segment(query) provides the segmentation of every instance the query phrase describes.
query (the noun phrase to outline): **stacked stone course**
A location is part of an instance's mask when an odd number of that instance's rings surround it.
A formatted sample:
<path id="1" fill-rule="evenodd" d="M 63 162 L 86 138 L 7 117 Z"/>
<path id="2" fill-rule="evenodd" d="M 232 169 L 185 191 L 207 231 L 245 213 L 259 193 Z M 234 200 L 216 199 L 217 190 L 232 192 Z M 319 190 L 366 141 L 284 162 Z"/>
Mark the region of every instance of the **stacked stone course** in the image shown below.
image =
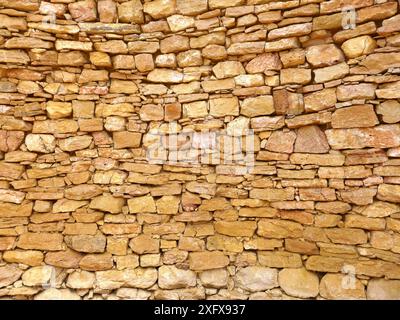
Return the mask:
<path id="1" fill-rule="evenodd" d="M 400 299 L 400 2 L 388 0 L 295 0 L 281 1 L 259 0 L 0 0 L 0 298 L 14 299 Z M 219 152 L 206 140 L 218 133 Z M 158 149 L 150 157 L 149 152 L 156 143 Z"/>

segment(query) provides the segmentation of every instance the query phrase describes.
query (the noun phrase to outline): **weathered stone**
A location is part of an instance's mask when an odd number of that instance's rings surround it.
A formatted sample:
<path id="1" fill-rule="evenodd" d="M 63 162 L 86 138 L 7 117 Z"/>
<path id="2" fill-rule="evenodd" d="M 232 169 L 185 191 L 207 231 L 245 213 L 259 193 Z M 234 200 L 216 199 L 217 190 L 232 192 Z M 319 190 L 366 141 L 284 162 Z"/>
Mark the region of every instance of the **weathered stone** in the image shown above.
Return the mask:
<path id="1" fill-rule="evenodd" d="M 85 271 L 75 271 L 69 275 L 67 281 L 67 285 L 69 288 L 78 289 L 91 289 L 93 286 L 95 282 L 95 277 L 94 273 L 89 272 Z"/>
<path id="2" fill-rule="evenodd" d="M 136 197 L 128 200 L 128 205 L 130 214 L 131 213 L 142 213 L 149 212 L 147 213 L 156 212 L 156 205 L 152 196 L 143 196 L 141 197 Z"/>
<path id="3" fill-rule="evenodd" d="M 311 71 L 310 69 L 296 68 L 289 68 L 285 69 L 282 69 L 281 72 L 280 76 L 281 84 L 303 84 L 303 85 L 308 83 L 311 82 L 312 77 L 311 76 Z"/>
<path id="4" fill-rule="evenodd" d="M 371 128 L 338 129 L 325 130 L 325 133 L 327 137 L 329 145 L 334 149 L 349 149 L 369 147 L 376 148 L 385 148 L 396 147 L 400 145 L 399 135 L 400 129 L 397 125 L 382 125 Z"/>
<path id="5" fill-rule="evenodd" d="M 243 289 L 251 292 L 264 291 L 278 286 L 278 273 L 276 269 L 269 268 L 257 266 L 247 267 L 239 270 L 236 275 L 235 280 L 237 286 Z"/>
<path id="6" fill-rule="evenodd" d="M 143 53 L 144 54 L 139 54 L 135 56 L 135 65 L 138 70 L 139 71 L 144 73 L 147 72 L 151 71 L 155 68 L 153 58 L 151 54 Z"/>
<path id="7" fill-rule="evenodd" d="M 307 61 L 314 67 L 318 68 L 319 67 L 324 67 L 334 65 L 343 61 L 344 61 L 344 57 L 342 51 L 333 44 L 323 44 L 321 45 L 312 46 L 307 48 L 305 53 Z"/>
<path id="8" fill-rule="evenodd" d="M 17 247 L 24 249 L 33 249 L 49 251 L 55 251 L 63 249 L 63 237 L 61 234 L 53 233 L 32 233 L 28 232 L 30 233 L 25 233 L 21 234 L 19 238 L 17 243 Z"/>
<path id="9" fill-rule="evenodd" d="M 376 41 L 371 37 L 367 35 L 366 36 L 362 36 L 351 39 L 348 40 L 343 43 L 341 47 L 345 54 L 347 58 L 356 58 L 360 56 L 372 53 L 375 50 L 376 46 Z"/>
<path id="10" fill-rule="evenodd" d="M 252 74 L 255 73 L 261 73 L 272 70 L 279 70 L 282 68 L 282 64 L 280 60 L 279 55 L 276 53 L 263 53 L 255 58 L 248 62 L 245 68 L 247 72 Z"/>
<path id="11" fill-rule="evenodd" d="M 303 228 L 301 224 L 295 222 L 282 220 L 265 219 L 259 221 L 258 224 L 257 234 L 264 237 L 273 238 L 278 238 L 295 237 L 293 238 L 301 237 L 303 232 Z"/>
<path id="12" fill-rule="evenodd" d="M 24 285 L 29 286 L 42 286 L 47 285 L 51 281 L 52 273 L 56 271 L 51 267 L 49 266 L 35 266 L 37 267 L 33 267 L 23 273 L 22 277 L 22 281 Z"/>
<path id="13" fill-rule="evenodd" d="M 46 253 L 45 262 L 46 264 L 56 266 L 54 267 L 69 268 L 77 268 L 79 267 L 79 263 L 83 256 L 83 254 L 69 249 L 68 248 L 64 251 L 62 251 L 50 252 Z"/>
<path id="14" fill-rule="evenodd" d="M 313 70 L 314 74 L 314 79 L 316 83 L 321 83 L 326 82 L 344 77 L 346 75 L 349 73 L 349 66 L 345 63 L 344 62 L 331 66 L 326 67 Z"/>
<path id="15" fill-rule="evenodd" d="M 271 251 L 273 252 L 265 251 L 258 251 L 258 260 L 261 265 L 274 268 L 301 268 L 302 266 L 301 256 L 299 254 L 282 251 Z"/>
<path id="16" fill-rule="evenodd" d="M 321 279 L 320 288 L 320 292 L 321 296 L 327 299 L 352 299 L 350 300 L 359 299 L 364 299 L 366 298 L 364 286 L 361 281 L 356 278 L 348 279 L 351 278 L 347 275 L 337 274 L 327 274 Z"/>
<path id="17" fill-rule="evenodd" d="M 229 222 L 219 221 L 214 224 L 215 229 L 218 233 L 230 236 L 236 236 L 234 237 L 240 236 L 249 237 L 253 236 L 254 233 L 256 229 L 256 223 L 251 221 L 235 222 Z"/>
<path id="18" fill-rule="evenodd" d="M 223 61 L 225 62 L 220 62 L 214 66 L 212 70 L 217 78 L 220 79 L 228 78 L 236 76 L 241 74 L 245 74 L 245 70 L 240 62 L 236 61 Z"/>
<path id="19" fill-rule="evenodd" d="M 97 8 L 99 16 L 100 22 L 105 23 L 110 23 L 115 22 L 115 21 L 117 17 L 117 7 L 115 3 L 111 0 L 99 0 L 97 4 Z"/>
<path id="20" fill-rule="evenodd" d="M 299 269 L 284 269 L 279 272 L 279 285 L 288 295 L 297 297 L 302 298 L 309 298 L 317 296 L 319 292 L 319 279 L 317 275 L 303 268 Z"/>
<path id="21" fill-rule="evenodd" d="M 106 243 L 106 237 L 101 234 L 96 235 L 78 235 L 70 236 L 66 237 L 66 243 L 74 250 L 79 252 L 90 253 L 99 253 L 104 252 Z"/>
<path id="22" fill-rule="evenodd" d="M 176 0 L 157 0 L 144 4 L 143 9 L 145 13 L 149 14 L 152 18 L 157 19 L 167 17 L 175 13 L 176 11 Z"/>
<path id="23" fill-rule="evenodd" d="M 173 35 L 171 36 L 166 38 L 160 41 L 160 49 L 161 53 L 173 53 L 183 51 L 190 49 L 189 40 L 189 38 L 185 36 L 179 35 Z"/>
<path id="24" fill-rule="evenodd" d="M 162 214 L 177 214 L 178 212 L 180 202 L 180 198 L 176 196 L 172 196 L 166 195 L 156 201 L 157 213 Z"/>
<path id="25" fill-rule="evenodd" d="M 108 194 L 100 196 L 99 196 L 91 200 L 89 207 L 91 208 L 116 214 L 122 211 L 122 207 L 124 206 L 125 202 L 126 201 L 122 198 L 113 197 L 112 195 Z"/>
<path id="26" fill-rule="evenodd" d="M 291 92 L 284 89 L 280 89 L 282 90 L 277 90 L 273 91 L 273 95 L 275 112 L 280 115 L 284 114 L 293 115 L 300 114 L 304 110 L 304 106 L 303 95 Z"/>
<path id="27" fill-rule="evenodd" d="M 317 126 L 305 126 L 297 129 L 297 136 L 294 148 L 294 152 L 305 153 L 325 153 L 329 151 L 329 145 L 325 135 L 323 131 Z"/>
<path id="28" fill-rule="evenodd" d="M 6 262 L 13 263 L 20 263 L 31 266 L 37 266 L 41 264 L 43 260 L 44 256 L 42 252 L 39 251 L 29 250 L 24 251 L 20 250 L 15 250 L 13 251 L 7 251 L 3 253 L 3 258 Z"/>
<path id="29" fill-rule="evenodd" d="M 371 279 L 368 284 L 367 291 L 367 298 L 373 300 L 399 300 L 399 291 L 400 281 L 396 280 L 373 279 Z"/>
<path id="30" fill-rule="evenodd" d="M 232 115 L 236 116 L 239 115 L 239 102 L 236 96 L 231 98 L 219 98 L 213 99 L 209 101 L 210 109 L 210 115 L 216 117 L 220 117 L 228 115 Z"/>
<path id="31" fill-rule="evenodd" d="M 224 269 L 214 269 L 212 270 L 207 270 L 200 273 L 199 276 L 201 282 L 204 287 L 217 288 L 221 288 L 226 287 L 228 280 L 228 274 L 226 270 Z"/>
<path id="32" fill-rule="evenodd" d="M 102 253 L 100 254 L 90 254 L 86 255 L 80 260 L 79 265 L 80 269 L 86 270 L 89 271 L 108 270 L 112 268 L 113 264 L 112 255 L 109 253 Z"/>
<path id="33" fill-rule="evenodd" d="M 327 229 L 326 232 L 327 235 L 330 240 L 335 243 L 346 244 L 359 244 L 366 243 L 367 241 L 367 237 L 366 233 L 362 230 L 361 229 L 341 228 L 336 228 L 334 229 Z"/>
<path id="34" fill-rule="evenodd" d="M 0 267 L 0 288 L 6 287 L 12 284 L 18 280 L 21 276 L 23 272 L 23 271 L 13 265 L 6 265 Z"/>
<path id="35" fill-rule="evenodd" d="M 134 1 L 129 1 L 122 3 L 118 5 L 118 18 L 119 22 L 132 23 L 140 24 L 144 22 L 143 7 L 143 6 L 141 2 L 137 0 L 132 0 Z"/>
<path id="36" fill-rule="evenodd" d="M 176 289 L 183 288 L 192 287 L 196 285 L 196 275 L 193 271 L 189 270 L 185 270 L 179 269 L 174 266 L 161 266 L 158 271 L 158 284 L 160 288 L 165 289 Z"/>
<path id="37" fill-rule="evenodd" d="M 241 108 L 240 113 L 245 116 L 250 117 L 254 117 L 262 115 L 268 115 L 274 112 L 274 105 L 272 96 L 259 96 L 257 97 L 244 99 L 241 105 Z"/>
<path id="38" fill-rule="evenodd" d="M 81 300 L 81 298 L 79 295 L 68 289 L 63 289 L 49 288 L 36 295 L 33 300 Z"/>
<path id="39" fill-rule="evenodd" d="M 3 28 L 11 29 L 12 30 L 14 29 L 23 31 L 27 30 L 27 23 L 25 19 L 21 17 L 11 17 L 7 15 L 1 14 L 0 15 L 0 26 Z"/>
<path id="40" fill-rule="evenodd" d="M 142 121 L 153 121 L 162 120 L 164 116 L 164 111 L 161 105 L 145 105 L 141 107 L 139 115 Z"/>
<path id="41" fill-rule="evenodd" d="M 304 96 L 304 107 L 306 112 L 312 112 L 319 111 L 333 107 L 334 107 L 337 101 L 336 90 L 335 88 L 329 88 L 309 94 Z"/>
<path id="42" fill-rule="evenodd" d="M 184 15 L 197 15 L 207 11 L 207 0 L 194 0 L 189 3 L 188 3 L 184 0 L 176 0 L 177 12 Z"/>
<path id="43" fill-rule="evenodd" d="M 226 267 L 229 263 L 228 257 L 219 251 L 212 251 L 208 252 L 206 251 L 204 252 L 193 252 L 189 254 L 189 259 L 190 269 L 196 271 L 201 271 Z"/>
<path id="44" fill-rule="evenodd" d="M 54 152 L 56 145 L 56 141 L 54 137 L 55 136 L 43 134 L 28 134 L 25 139 L 25 143 L 29 151 L 45 153 L 50 153 Z"/>
<path id="45" fill-rule="evenodd" d="M 167 21 L 170 28 L 172 32 L 176 32 L 187 29 L 193 27 L 194 27 L 195 22 L 194 18 L 186 16 L 180 15 L 172 15 L 167 18 Z"/>
<path id="46" fill-rule="evenodd" d="M 290 153 L 294 152 L 293 151 L 293 146 L 296 139 L 296 134 L 292 131 L 284 132 L 280 131 L 276 131 L 271 134 L 265 146 L 266 149 L 273 152 Z"/>
<path id="47" fill-rule="evenodd" d="M 377 197 L 380 200 L 392 202 L 400 202 L 400 197 L 398 193 L 400 190 L 400 186 L 388 184 L 382 184 L 378 186 L 378 190 Z"/>
<path id="48" fill-rule="evenodd" d="M 59 102 L 49 101 L 46 106 L 46 110 L 48 115 L 50 119 L 58 119 L 70 116 L 72 112 L 72 104 L 70 103 Z"/>
<path id="49" fill-rule="evenodd" d="M 143 289 L 147 289 L 156 283 L 158 275 L 157 270 L 153 268 L 136 268 L 132 269 L 127 269 L 122 271 L 118 270 L 114 270 L 102 271 L 96 272 L 96 284 L 102 289 L 114 289 L 119 288 L 123 286 Z"/>
<path id="50" fill-rule="evenodd" d="M 160 49 L 160 47 L 159 42 L 141 41 L 137 41 L 133 42 L 129 42 L 128 45 L 128 49 L 129 53 L 154 53 Z"/>
<path id="51" fill-rule="evenodd" d="M 268 34 L 268 40 L 273 40 L 283 38 L 285 38 L 301 36 L 309 34 L 312 30 L 312 23 L 305 23 L 303 24 L 296 24 L 279 28 L 271 30 Z"/>
<path id="52" fill-rule="evenodd" d="M 177 71 L 172 70 L 168 69 L 155 69 L 147 75 L 147 79 L 152 82 L 156 82 L 161 83 L 165 82 L 166 83 L 179 83 L 183 81 L 183 74 Z"/>
<path id="53" fill-rule="evenodd" d="M 77 137 L 73 137 L 65 139 L 59 141 L 59 145 L 61 150 L 70 152 L 73 151 L 81 150 L 89 147 L 92 142 L 93 138 L 90 136 L 75 136 Z"/>
<path id="54" fill-rule="evenodd" d="M 68 6 L 69 11 L 71 14 L 72 18 L 79 22 L 84 21 L 95 21 L 97 17 L 97 6 L 95 1 L 93 0 L 82 0 L 84 1 L 79 1 L 74 3 L 70 3 Z"/>

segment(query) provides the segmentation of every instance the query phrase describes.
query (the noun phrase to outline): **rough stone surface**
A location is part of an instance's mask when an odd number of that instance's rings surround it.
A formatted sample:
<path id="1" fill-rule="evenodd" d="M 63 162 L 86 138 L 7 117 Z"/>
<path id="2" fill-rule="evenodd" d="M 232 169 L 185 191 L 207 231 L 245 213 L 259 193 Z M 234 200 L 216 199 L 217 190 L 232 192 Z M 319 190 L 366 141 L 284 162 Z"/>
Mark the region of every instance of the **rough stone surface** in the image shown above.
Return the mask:
<path id="1" fill-rule="evenodd" d="M 278 273 L 276 269 L 267 268 L 263 267 L 247 267 L 238 271 L 236 275 L 236 282 L 239 287 L 243 289 L 251 292 L 264 291 L 278 286 Z"/>
<path id="2" fill-rule="evenodd" d="M 301 298 L 307 298 L 316 297 L 319 292 L 319 279 L 317 275 L 303 268 L 299 269 L 284 269 L 279 272 L 278 278 L 280 287 L 285 291 L 288 295 Z"/>
<path id="3" fill-rule="evenodd" d="M 0 0 L 0 230 L 0 295 L 2 299 L 80 299 L 84 300 L 145 299 L 399 299 L 400 254 L 400 12 L 398 1 L 348 0 L 317 1 L 213 0 Z M 355 25 L 344 25 L 343 7 L 356 9 Z"/>
<path id="4" fill-rule="evenodd" d="M 356 300 L 365 299 L 366 295 L 364 286 L 361 281 L 351 275 L 335 274 L 327 274 L 321 279 L 320 286 L 320 292 L 321 296 L 327 299 L 338 300 Z"/>

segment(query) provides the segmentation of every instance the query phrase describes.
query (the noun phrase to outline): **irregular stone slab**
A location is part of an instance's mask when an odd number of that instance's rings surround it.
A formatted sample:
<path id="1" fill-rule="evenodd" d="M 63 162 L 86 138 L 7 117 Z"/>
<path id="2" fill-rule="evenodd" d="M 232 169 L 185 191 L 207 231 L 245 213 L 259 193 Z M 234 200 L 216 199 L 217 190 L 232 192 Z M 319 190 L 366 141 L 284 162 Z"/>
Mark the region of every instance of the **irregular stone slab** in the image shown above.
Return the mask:
<path id="1" fill-rule="evenodd" d="M 6 265 L 0 267 L 0 288 L 6 287 L 12 284 L 20 278 L 23 272 L 23 271 L 13 265 Z"/>
<path id="2" fill-rule="evenodd" d="M 11 263 L 20 263 L 31 266 L 37 266 L 41 264 L 43 262 L 44 256 L 42 252 L 34 250 L 16 250 L 12 251 L 7 251 L 3 253 L 3 259 L 8 262 Z"/>
<path id="3" fill-rule="evenodd" d="M 279 272 L 279 285 L 288 295 L 297 297 L 302 298 L 307 298 L 316 297 L 319 292 L 319 279 L 316 273 L 308 271 L 303 268 L 298 269 L 284 269 Z"/>
<path id="4" fill-rule="evenodd" d="M 319 111 L 333 107 L 334 107 L 337 101 L 336 88 L 327 88 L 304 96 L 304 107 L 306 112 L 312 112 Z"/>
<path id="5" fill-rule="evenodd" d="M 353 85 L 343 85 L 338 87 L 337 90 L 337 97 L 339 101 L 346 101 L 354 99 L 374 99 L 375 97 L 375 90 L 377 86 L 375 84 L 361 83 L 363 84 Z"/>
<path id="6" fill-rule="evenodd" d="M 297 136 L 294 148 L 294 152 L 303 153 L 327 153 L 329 150 L 329 145 L 325 135 L 323 131 L 317 126 L 305 126 L 297 129 Z"/>
<path id="7" fill-rule="evenodd" d="M 276 269 L 269 268 L 257 266 L 251 266 L 239 270 L 235 277 L 235 281 L 238 287 L 251 292 L 264 291 L 278 286 L 278 273 Z"/>
<path id="8" fill-rule="evenodd" d="M 396 185 L 388 184 L 379 184 L 378 189 L 377 198 L 380 200 L 392 202 L 400 202 L 400 186 Z"/>
<path id="9" fill-rule="evenodd" d="M 343 62 L 335 65 L 322 68 L 313 70 L 314 74 L 314 79 L 316 83 L 321 83 L 326 82 L 344 77 L 346 75 L 349 73 L 349 66 L 345 63 Z"/>
<path id="10" fill-rule="evenodd" d="M 207 270 L 200 273 L 199 276 L 201 282 L 204 287 L 217 288 L 221 288 L 226 287 L 228 280 L 228 274 L 226 270 L 227 269 L 214 269 L 212 270 Z"/>
<path id="11" fill-rule="evenodd" d="M 269 138 L 265 146 L 265 149 L 275 152 L 287 153 L 289 154 L 293 152 L 293 146 L 296 139 L 296 133 L 292 131 L 286 132 L 278 131 L 274 131 Z"/>
<path id="12" fill-rule="evenodd" d="M 189 259 L 190 269 L 196 271 L 201 271 L 213 269 L 217 269 L 225 267 L 229 264 L 229 258 L 220 251 L 205 251 L 203 252 L 193 252 L 189 254 Z"/>
<path id="13" fill-rule="evenodd" d="M 144 4 L 143 9 L 145 13 L 149 14 L 152 18 L 157 19 L 163 18 L 172 15 L 176 12 L 176 0 L 154 0 L 156 1 L 149 2 Z"/>
<path id="14" fill-rule="evenodd" d="M 341 50 L 337 48 L 334 44 L 323 44 L 321 45 L 311 46 L 306 49 L 305 53 L 307 61 L 314 67 L 318 68 L 319 67 L 324 67 L 337 64 L 344 61 L 344 56 Z"/>
<path id="15" fill-rule="evenodd" d="M 352 72 L 359 74 L 377 74 L 387 70 L 388 69 L 394 67 L 400 67 L 400 56 L 396 53 L 393 52 L 389 53 L 377 53 L 368 55 L 364 60 L 359 63 L 359 66 L 352 68 Z"/>
<path id="16" fill-rule="evenodd" d="M 29 232 L 21 235 L 20 236 L 17 243 L 17 247 L 24 249 L 33 249 L 49 251 L 55 251 L 63 249 L 63 237 L 61 234 L 53 233 L 33 233 Z"/>
<path id="17" fill-rule="evenodd" d="M 79 235 L 67 236 L 64 241 L 74 250 L 79 252 L 90 253 L 101 253 L 105 251 L 106 242 L 106 238 L 103 234 L 93 235 Z"/>
<path id="18" fill-rule="evenodd" d="M 152 82 L 165 83 L 179 83 L 183 81 L 183 74 L 177 71 L 172 70 L 168 69 L 155 69 L 147 75 L 147 79 Z"/>
<path id="19" fill-rule="evenodd" d="M 327 274 L 321 279 L 320 288 L 320 292 L 321 296 L 327 299 L 340 300 L 346 300 L 365 299 L 366 297 L 364 286 L 361 281 L 356 278 L 349 275 L 337 274 Z"/>
<path id="20" fill-rule="evenodd" d="M 31 61 L 30 60 L 29 56 L 22 50 L 0 50 L 0 62 L 3 63 L 22 64 L 27 64 Z"/>
<path id="21" fill-rule="evenodd" d="M 94 23 L 79 23 L 78 25 L 81 31 L 91 34 L 115 33 L 124 35 L 129 34 L 141 33 L 140 26 L 135 24 L 115 23 L 102 23 L 96 22 Z"/>
<path id="22" fill-rule="evenodd" d="M 347 58 L 356 58 L 360 56 L 369 54 L 371 53 L 375 50 L 376 46 L 376 42 L 371 36 L 365 35 L 367 36 L 362 36 L 351 39 L 348 40 L 343 43 L 341 47 L 345 54 Z"/>
<path id="23" fill-rule="evenodd" d="M 296 164 L 300 164 L 304 165 L 307 164 L 311 164 L 325 166 L 340 166 L 344 164 L 345 160 L 345 156 L 341 154 L 303 154 L 295 153 L 290 156 L 290 159 L 291 163 Z"/>
<path id="24" fill-rule="evenodd" d="M 80 32 L 80 28 L 76 25 L 61 25 L 46 23 L 40 22 L 42 23 L 33 22 L 27 23 L 29 28 L 37 29 L 42 31 L 57 34 L 76 34 Z"/>
<path id="25" fill-rule="evenodd" d="M 17 38 L 12 38 L 6 41 L 5 46 L 6 48 L 13 49 L 21 49 L 40 48 L 49 49 L 53 48 L 53 43 L 39 39 L 30 37 L 19 37 Z"/>
<path id="26" fill-rule="evenodd" d="M 379 123 L 378 119 L 375 113 L 373 105 L 358 105 L 356 106 L 352 106 L 347 108 L 343 108 L 339 109 L 332 114 L 332 121 L 331 123 L 333 128 L 355 128 L 372 127 Z"/>
<path id="27" fill-rule="evenodd" d="M 125 200 L 122 198 L 113 197 L 112 195 L 108 194 L 104 195 L 103 195 L 93 198 L 91 201 L 89 206 L 90 208 L 99 210 L 116 214 L 120 212 L 122 212 L 122 208 L 125 204 Z"/>
<path id="28" fill-rule="evenodd" d="M 63 289 L 49 288 L 36 295 L 33 300 L 81 300 L 80 296 L 69 289 Z"/>
<path id="29" fill-rule="evenodd" d="M 273 40 L 283 38 L 296 37 L 306 35 L 312 32 L 312 23 L 305 23 L 303 24 L 296 24 L 275 29 L 269 31 L 268 36 L 268 40 Z"/>
<path id="30" fill-rule="evenodd" d="M 84 1 L 80 1 L 68 4 L 68 8 L 71 15 L 74 20 L 79 22 L 84 21 L 95 21 L 97 17 L 97 3 L 93 0 L 82 0 Z"/>
<path id="31" fill-rule="evenodd" d="M 398 280 L 373 279 L 368 282 L 367 293 L 367 298 L 373 300 L 400 300 L 400 281 Z"/>
<path id="32" fill-rule="evenodd" d="M 160 288 L 165 289 L 178 289 L 183 288 L 192 287 L 196 285 L 196 273 L 190 270 L 186 270 L 180 269 L 174 266 L 161 266 L 158 270 L 158 284 Z"/>
<path id="33" fill-rule="evenodd" d="M 47 285 L 51 281 L 52 273 L 56 271 L 50 266 L 37 266 L 31 268 L 24 272 L 22 276 L 22 281 L 24 285 L 29 286 L 42 286 Z"/>

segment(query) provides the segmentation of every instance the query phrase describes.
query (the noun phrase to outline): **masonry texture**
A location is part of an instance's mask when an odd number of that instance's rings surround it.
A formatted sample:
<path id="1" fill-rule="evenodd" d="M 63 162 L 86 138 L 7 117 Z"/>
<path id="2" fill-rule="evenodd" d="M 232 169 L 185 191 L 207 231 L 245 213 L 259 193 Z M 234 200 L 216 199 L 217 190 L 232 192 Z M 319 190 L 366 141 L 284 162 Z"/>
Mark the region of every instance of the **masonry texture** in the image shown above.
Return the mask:
<path id="1" fill-rule="evenodd" d="M 0 0 L 0 297 L 14 299 L 400 299 L 400 15 L 398 1 L 370 0 L 299 0 L 281 1 L 259 0 L 83 0 Z M 211 141 L 215 133 L 217 147 Z"/>

